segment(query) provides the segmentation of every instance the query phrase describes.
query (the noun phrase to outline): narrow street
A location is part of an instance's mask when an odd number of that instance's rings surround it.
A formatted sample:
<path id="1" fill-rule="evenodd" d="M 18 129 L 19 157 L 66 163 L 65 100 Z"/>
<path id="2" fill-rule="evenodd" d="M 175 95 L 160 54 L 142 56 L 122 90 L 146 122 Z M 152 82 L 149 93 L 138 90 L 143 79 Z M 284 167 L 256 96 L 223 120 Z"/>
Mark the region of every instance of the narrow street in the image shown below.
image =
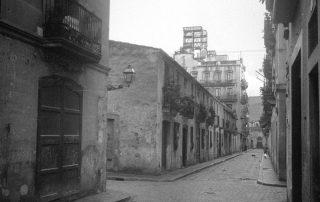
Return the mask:
<path id="1" fill-rule="evenodd" d="M 197 201 L 242 202 L 255 202 L 259 201 L 272 202 L 270 201 L 279 202 L 286 201 L 286 192 L 285 188 L 268 186 L 257 184 L 257 180 L 259 171 L 259 165 L 262 154 L 262 150 L 252 150 L 235 158 L 222 163 L 181 179 L 174 182 L 154 182 L 132 181 L 117 181 L 109 180 L 106 186 L 110 189 L 126 192 L 133 196 L 133 201 L 138 202 L 148 201 L 157 202 Z"/>

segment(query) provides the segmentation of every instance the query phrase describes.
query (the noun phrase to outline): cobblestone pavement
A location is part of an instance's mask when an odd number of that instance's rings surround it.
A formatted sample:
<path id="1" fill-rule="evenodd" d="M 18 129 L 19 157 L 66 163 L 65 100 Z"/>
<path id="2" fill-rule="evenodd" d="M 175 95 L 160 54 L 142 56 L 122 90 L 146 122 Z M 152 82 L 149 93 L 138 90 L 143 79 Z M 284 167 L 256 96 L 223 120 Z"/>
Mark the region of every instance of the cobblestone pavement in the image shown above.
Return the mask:
<path id="1" fill-rule="evenodd" d="M 107 185 L 109 189 L 117 190 L 131 194 L 134 202 L 212 202 L 210 201 L 219 202 L 286 202 L 286 189 L 283 187 L 274 187 L 257 184 L 257 180 L 259 172 L 259 163 L 261 159 L 262 150 L 253 150 L 237 157 L 215 166 L 211 167 L 200 172 L 186 177 L 180 180 L 172 182 L 154 182 L 132 181 L 118 181 L 108 180 Z"/>

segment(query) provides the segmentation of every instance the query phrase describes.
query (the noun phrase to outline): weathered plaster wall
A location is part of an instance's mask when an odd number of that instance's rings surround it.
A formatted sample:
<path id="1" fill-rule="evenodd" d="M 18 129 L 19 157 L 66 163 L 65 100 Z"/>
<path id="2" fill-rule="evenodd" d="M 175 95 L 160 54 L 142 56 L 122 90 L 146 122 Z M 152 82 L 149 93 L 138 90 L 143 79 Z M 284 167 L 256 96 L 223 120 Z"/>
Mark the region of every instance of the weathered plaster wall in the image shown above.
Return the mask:
<path id="1" fill-rule="evenodd" d="M 84 88 L 83 99 L 82 157 L 81 176 L 81 190 L 98 189 L 103 190 L 105 186 L 105 138 L 106 134 L 104 120 L 106 111 L 105 106 L 106 96 L 104 87 L 107 81 L 107 76 L 103 73 L 71 61 L 69 67 L 62 67 L 54 63 L 46 62 L 44 51 L 16 40 L 0 35 L 0 41 L 1 45 L 0 50 L 1 92 L 0 96 L 1 100 L 0 106 L 1 114 L 1 130 L 0 139 L 6 141 L 1 141 L 0 166 L 1 185 L 2 193 L 9 196 L 12 201 L 17 201 L 22 193 L 31 197 L 34 193 L 35 189 L 35 178 L 37 129 L 38 99 L 38 82 L 41 77 L 54 74 L 70 78 L 79 84 Z M 70 69 L 64 72 L 64 68 Z M 22 192 L 21 189 L 26 190 Z"/>
<path id="2" fill-rule="evenodd" d="M 112 69 L 110 75 L 111 80 L 113 85 L 123 84 L 122 78 L 122 72 L 130 63 L 136 72 L 136 79 L 129 87 L 108 92 L 109 96 L 108 104 L 109 106 L 109 112 L 119 114 L 120 118 L 120 127 L 119 148 L 120 152 L 119 161 L 119 171 L 125 171 L 151 173 L 160 171 L 160 166 L 158 161 L 156 144 L 157 136 L 156 130 L 159 124 L 157 121 L 158 95 L 158 72 L 161 64 L 159 61 L 158 50 L 151 48 L 144 48 L 134 45 L 118 42 L 110 41 L 110 65 Z"/>

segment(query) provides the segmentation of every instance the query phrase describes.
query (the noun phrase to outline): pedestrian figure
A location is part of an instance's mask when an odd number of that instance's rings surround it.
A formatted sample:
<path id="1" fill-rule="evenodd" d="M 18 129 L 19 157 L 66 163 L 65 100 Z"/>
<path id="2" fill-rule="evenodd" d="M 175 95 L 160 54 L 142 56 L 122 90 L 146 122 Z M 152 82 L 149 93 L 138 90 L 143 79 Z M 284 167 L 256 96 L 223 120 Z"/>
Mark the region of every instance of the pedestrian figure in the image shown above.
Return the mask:
<path id="1" fill-rule="evenodd" d="M 267 158 L 267 148 L 265 146 L 264 151 L 264 158 Z"/>

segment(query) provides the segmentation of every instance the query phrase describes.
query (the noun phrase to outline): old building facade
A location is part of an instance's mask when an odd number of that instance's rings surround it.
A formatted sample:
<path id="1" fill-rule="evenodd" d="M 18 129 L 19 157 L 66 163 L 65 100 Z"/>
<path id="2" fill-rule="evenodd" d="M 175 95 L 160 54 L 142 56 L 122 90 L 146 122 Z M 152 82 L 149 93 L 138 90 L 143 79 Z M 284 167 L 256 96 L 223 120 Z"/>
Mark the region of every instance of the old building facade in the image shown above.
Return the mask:
<path id="1" fill-rule="evenodd" d="M 276 45 L 273 63 L 275 74 L 278 80 L 275 81 L 275 90 L 277 98 L 276 106 L 273 117 L 275 123 L 280 124 L 279 128 L 275 127 L 275 134 L 271 134 L 272 138 L 277 139 L 271 145 L 273 159 L 280 174 L 282 168 L 277 163 L 280 159 L 286 158 L 286 174 L 288 201 L 320 201 L 320 182 L 319 174 L 320 169 L 319 158 L 320 154 L 319 131 L 319 59 L 319 12 L 320 6 L 318 1 L 314 0 L 310 0 L 302 1 L 298 0 L 290 1 L 266 0 L 267 9 L 270 13 L 275 29 L 276 36 L 274 41 Z M 285 131 L 287 137 L 282 137 Z M 286 150 L 282 149 L 286 146 Z"/>
<path id="2" fill-rule="evenodd" d="M 246 91 L 248 84 L 245 78 L 245 68 L 242 59 L 236 60 L 230 60 L 228 55 L 218 55 L 214 50 L 207 50 L 207 31 L 200 26 L 193 27 L 183 27 L 183 45 L 180 50 L 175 52 L 174 59 L 183 67 L 200 83 L 213 95 L 232 109 L 234 110 L 238 117 L 237 124 L 237 130 L 242 137 L 242 144 L 244 150 L 248 143 L 247 137 L 249 133 L 248 126 L 248 96 Z"/>
<path id="3" fill-rule="evenodd" d="M 0 75 L 1 79 L 0 96 L 0 201 L 49 201 L 57 199 L 70 199 L 80 197 L 90 192 L 105 191 L 106 181 L 106 90 L 108 70 L 109 1 L 101 0 L 94 1 L 40 0 L 33 1 L 21 0 L 0 0 Z"/>
<path id="4" fill-rule="evenodd" d="M 108 121 L 114 129 L 114 134 L 109 134 L 110 138 L 117 143 L 114 149 L 108 153 L 110 165 L 109 170 L 122 172 L 159 174 L 164 171 L 177 169 L 240 151 L 240 136 L 236 131 L 236 117 L 232 110 L 213 96 L 175 61 L 160 49 L 113 41 L 110 41 L 110 78 L 113 84 L 120 84 L 123 70 L 128 64 L 135 68 L 136 74 L 135 80 L 130 87 L 108 92 L 108 110 L 110 114 Z"/>

